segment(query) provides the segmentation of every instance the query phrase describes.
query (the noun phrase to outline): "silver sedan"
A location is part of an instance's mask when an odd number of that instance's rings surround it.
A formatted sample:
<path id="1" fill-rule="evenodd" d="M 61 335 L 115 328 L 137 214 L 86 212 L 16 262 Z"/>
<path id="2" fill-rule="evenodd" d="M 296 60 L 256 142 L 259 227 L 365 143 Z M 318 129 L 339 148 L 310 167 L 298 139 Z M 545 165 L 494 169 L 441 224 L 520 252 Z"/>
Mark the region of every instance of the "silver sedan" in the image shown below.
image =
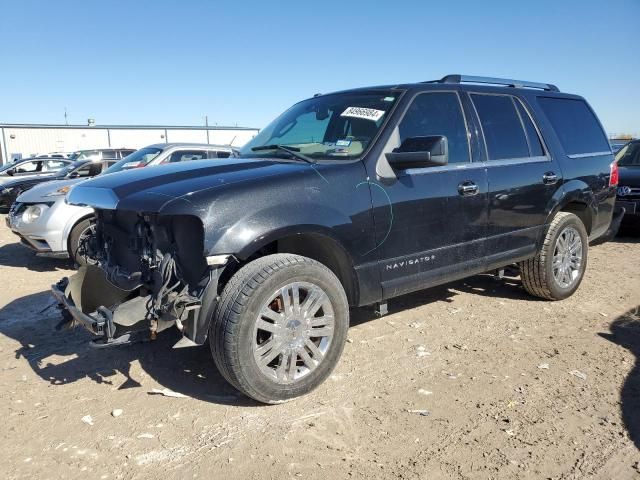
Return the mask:
<path id="1" fill-rule="evenodd" d="M 60 258 L 71 258 L 78 264 L 86 264 L 86 260 L 79 248 L 86 238 L 93 234 L 94 213 L 92 208 L 69 205 L 65 201 L 65 196 L 73 186 L 87 179 L 73 179 L 48 182 L 38 185 L 20 195 L 12 207 L 6 219 L 8 227 L 21 238 L 22 243 L 35 251 L 37 255 Z M 231 148 L 226 146 L 191 144 L 158 144 L 143 148 L 124 158 L 102 173 L 108 174 L 123 170 L 191 160 L 218 158 L 228 158 L 232 152 Z"/>

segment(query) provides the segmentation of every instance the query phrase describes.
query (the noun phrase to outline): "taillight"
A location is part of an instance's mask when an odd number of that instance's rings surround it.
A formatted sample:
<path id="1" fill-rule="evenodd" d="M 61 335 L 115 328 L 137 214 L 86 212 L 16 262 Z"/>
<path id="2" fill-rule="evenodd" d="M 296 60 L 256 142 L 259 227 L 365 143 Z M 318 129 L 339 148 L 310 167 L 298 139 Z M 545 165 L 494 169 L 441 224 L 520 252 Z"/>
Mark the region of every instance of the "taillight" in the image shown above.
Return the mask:
<path id="1" fill-rule="evenodd" d="M 613 186 L 614 187 L 618 185 L 619 181 L 619 170 L 618 165 L 616 161 L 615 161 L 611 163 L 610 167 L 610 171 L 609 186 Z"/>

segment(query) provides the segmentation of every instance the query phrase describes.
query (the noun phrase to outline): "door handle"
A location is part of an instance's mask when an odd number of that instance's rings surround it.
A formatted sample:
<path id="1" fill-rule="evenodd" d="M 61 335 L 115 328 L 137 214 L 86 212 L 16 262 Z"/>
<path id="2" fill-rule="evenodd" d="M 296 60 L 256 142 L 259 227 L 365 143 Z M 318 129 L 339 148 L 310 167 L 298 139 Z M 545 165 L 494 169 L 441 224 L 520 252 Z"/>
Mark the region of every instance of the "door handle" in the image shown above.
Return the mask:
<path id="1" fill-rule="evenodd" d="M 543 183 L 549 185 L 556 184 L 558 180 L 558 176 L 554 173 L 556 172 L 549 171 L 551 172 L 546 172 L 543 176 Z"/>
<path id="2" fill-rule="evenodd" d="M 465 196 L 470 196 L 475 195 L 479 192 L 479 188 L 476 184 L 471 181 L 467 181 L 460 183 L 458 186 L 458 191 L 460 195 Z"/>

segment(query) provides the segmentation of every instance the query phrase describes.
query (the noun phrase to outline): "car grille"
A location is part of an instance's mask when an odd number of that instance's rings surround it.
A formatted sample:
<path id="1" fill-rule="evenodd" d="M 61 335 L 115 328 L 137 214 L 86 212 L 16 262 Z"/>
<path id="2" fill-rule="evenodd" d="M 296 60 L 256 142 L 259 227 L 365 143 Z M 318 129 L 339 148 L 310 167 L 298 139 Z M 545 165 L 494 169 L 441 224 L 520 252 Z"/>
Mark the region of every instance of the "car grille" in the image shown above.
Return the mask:
<path id="1" fill-rule="evenodd" d="M 620 200 L 625 200 L 636 199 L 640 198 L 640 187 L 619 186 L 617 189 L 617 198 Z"/>

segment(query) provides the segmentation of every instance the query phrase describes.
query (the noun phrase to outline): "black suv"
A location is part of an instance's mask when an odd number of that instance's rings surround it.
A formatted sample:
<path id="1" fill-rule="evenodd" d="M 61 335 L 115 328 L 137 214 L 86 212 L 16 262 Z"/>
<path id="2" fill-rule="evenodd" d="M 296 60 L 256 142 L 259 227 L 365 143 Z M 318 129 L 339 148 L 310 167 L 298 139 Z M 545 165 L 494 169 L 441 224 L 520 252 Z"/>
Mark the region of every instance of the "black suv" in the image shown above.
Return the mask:
<path id="1" fill-rule="evenodd" d="M 349 307 L 375 304 L 382 314 L 389 298 L 476 274 L 518 264 L 524 288 L 533 295 L 554 301 L 566 298 L 578 288 L 586 268 L 589 241 L 604 235 L 611 223 L 616 191 L 613 155 L 597 116 L 582 97 L 561 93 L 553 85 L 501 79 L 452 75 L 437 81 L 357 89 L 312 97 L 291 107 L 238 152 L 236 158 L 169 165 L 99 177 L 76 186 L 68 195 L 67 202 L 96 208 L 98 233 L 85 244 L 84 252 L 95 262 L 52 288 L 70 324 L 82 324 L 100 336 L 100 345 L 118 344 L 142 335 L 153 339 L 159 331 L 174 325 L 183 333 L 176 347 L 208 343 L 220 372 L 234 386 L 259 402 L 276 403 L 307 393 L 327 378 L 341 355 L 349 324 Z"/>

